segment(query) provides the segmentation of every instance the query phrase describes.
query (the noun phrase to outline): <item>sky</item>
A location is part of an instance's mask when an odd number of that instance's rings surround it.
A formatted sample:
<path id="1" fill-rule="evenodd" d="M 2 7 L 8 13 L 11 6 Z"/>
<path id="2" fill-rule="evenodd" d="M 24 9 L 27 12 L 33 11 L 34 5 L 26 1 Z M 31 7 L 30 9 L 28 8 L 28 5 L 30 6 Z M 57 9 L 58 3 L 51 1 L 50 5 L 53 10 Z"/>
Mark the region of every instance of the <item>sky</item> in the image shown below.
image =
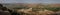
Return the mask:
<path id="1" fill-rule="evenodd" d="M 60 3 L 60 0 L 0 0 L 0 3 Z"/>

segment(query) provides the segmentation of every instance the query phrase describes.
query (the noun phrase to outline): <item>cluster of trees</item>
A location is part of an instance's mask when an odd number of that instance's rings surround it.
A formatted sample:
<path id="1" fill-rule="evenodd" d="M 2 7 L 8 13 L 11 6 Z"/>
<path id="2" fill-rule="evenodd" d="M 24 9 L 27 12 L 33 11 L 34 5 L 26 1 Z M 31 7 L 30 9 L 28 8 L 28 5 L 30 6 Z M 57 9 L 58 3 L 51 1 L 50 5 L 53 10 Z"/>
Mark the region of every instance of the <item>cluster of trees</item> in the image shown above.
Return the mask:
<path id="1" fill-rule="evenodd" d="M 40 4 L 42 3 L 39 4 L 35 7 L 32 8 L 33 11 L 40 11 L 41 9 L 45 9 L 50 10 L 55 12 L 59 10 L 60 10 L 60 7 L 46 7 L 48 6 L 47 4 L 45 8 L 45 5 L 44 8 L 39 7 L 44 5 Z M 13 9 L 28 9 L 30 7 L 22 6 L 18 6 L 20 7 L 16 7 Z"/>
<path id="2" fill-rule="evenodd" d="M 42 10 L 43 8 L 42 9 L 43 5 L 41 3 L 37 5 L 35 6 L 37 7 L 33 7 L 32 10 L 32 11 L 36 11 L 34 12 Z"/>
<path id="3" fill-rule="evenodd" d="M 44 8 L 41 8 L 40 5 L 42 4 L 37 5 L 37 6 L 32 8 L 32 11 L 36 11 L 34 12 L 39 11 L 42 9 L 46 9 L 52 11 L 54 11 L 55 12 L 60 10 L 60 7 L 49 7 L 47 4 L 46 8 L 44 5 Z M 14 9 L 26 9 L 30 8 L 26 6 L 24 7 L 21 6 L 13 8 Z"/>
<path id="4" fill-rule="evenodd" d="M 54 11 L 55 12 L 60 10 L 60 7 L 51 7 L 47 5 L 42 7 L 45 7 L 43 9 L 48 9 L 46 10 Z M 33 8 L 33 11 L 38 11 L 42 9 L 42 8 L 39 8 L 39 4 L 38 6 Z"/>
<path id="5" fill-rule="evenodd" d="M 45 9 L 52 11 L 54 11 L 55 12 L 60 10 L 60 7 L 47 7 L 46 5 Z"/>

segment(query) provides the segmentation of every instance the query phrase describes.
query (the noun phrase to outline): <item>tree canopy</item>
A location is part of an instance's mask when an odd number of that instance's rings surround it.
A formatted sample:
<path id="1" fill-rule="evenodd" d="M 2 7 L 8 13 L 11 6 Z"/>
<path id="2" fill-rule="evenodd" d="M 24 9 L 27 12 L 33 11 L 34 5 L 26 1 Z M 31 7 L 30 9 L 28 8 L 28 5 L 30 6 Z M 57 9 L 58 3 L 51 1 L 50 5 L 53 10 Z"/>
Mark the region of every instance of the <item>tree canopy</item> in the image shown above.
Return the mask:
<path id="1" fill-rule="evenodd" d="M 56 11 L 60 10 L 60 7 L 45 7 L 45 9 L 56 12 Z"/>

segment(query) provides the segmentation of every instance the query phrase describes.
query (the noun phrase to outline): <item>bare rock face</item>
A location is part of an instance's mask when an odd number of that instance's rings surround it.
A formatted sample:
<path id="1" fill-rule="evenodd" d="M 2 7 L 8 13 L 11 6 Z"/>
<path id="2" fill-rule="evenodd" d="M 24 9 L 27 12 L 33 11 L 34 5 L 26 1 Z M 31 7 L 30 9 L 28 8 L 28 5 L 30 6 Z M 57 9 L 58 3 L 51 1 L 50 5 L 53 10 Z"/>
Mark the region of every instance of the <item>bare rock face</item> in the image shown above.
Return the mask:
<path id="1" fill-rule="evenodd" d="M 3 9 L 3 6 L 4 5 L 0 4 L 0 15 L 11 15 L 5 6 Z"/>

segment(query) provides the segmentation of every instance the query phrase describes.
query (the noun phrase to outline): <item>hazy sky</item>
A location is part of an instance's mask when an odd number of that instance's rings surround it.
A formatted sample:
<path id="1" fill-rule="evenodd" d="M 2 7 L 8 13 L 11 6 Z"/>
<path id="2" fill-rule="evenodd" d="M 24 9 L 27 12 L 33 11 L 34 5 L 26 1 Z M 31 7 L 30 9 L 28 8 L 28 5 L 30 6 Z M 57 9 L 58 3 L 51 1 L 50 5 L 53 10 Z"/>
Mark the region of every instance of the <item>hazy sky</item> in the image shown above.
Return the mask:
<path id="1" fill-rule="evenodd" d="M 60 0 L 0 0 L 0 3 L 60 3 Z"/>

